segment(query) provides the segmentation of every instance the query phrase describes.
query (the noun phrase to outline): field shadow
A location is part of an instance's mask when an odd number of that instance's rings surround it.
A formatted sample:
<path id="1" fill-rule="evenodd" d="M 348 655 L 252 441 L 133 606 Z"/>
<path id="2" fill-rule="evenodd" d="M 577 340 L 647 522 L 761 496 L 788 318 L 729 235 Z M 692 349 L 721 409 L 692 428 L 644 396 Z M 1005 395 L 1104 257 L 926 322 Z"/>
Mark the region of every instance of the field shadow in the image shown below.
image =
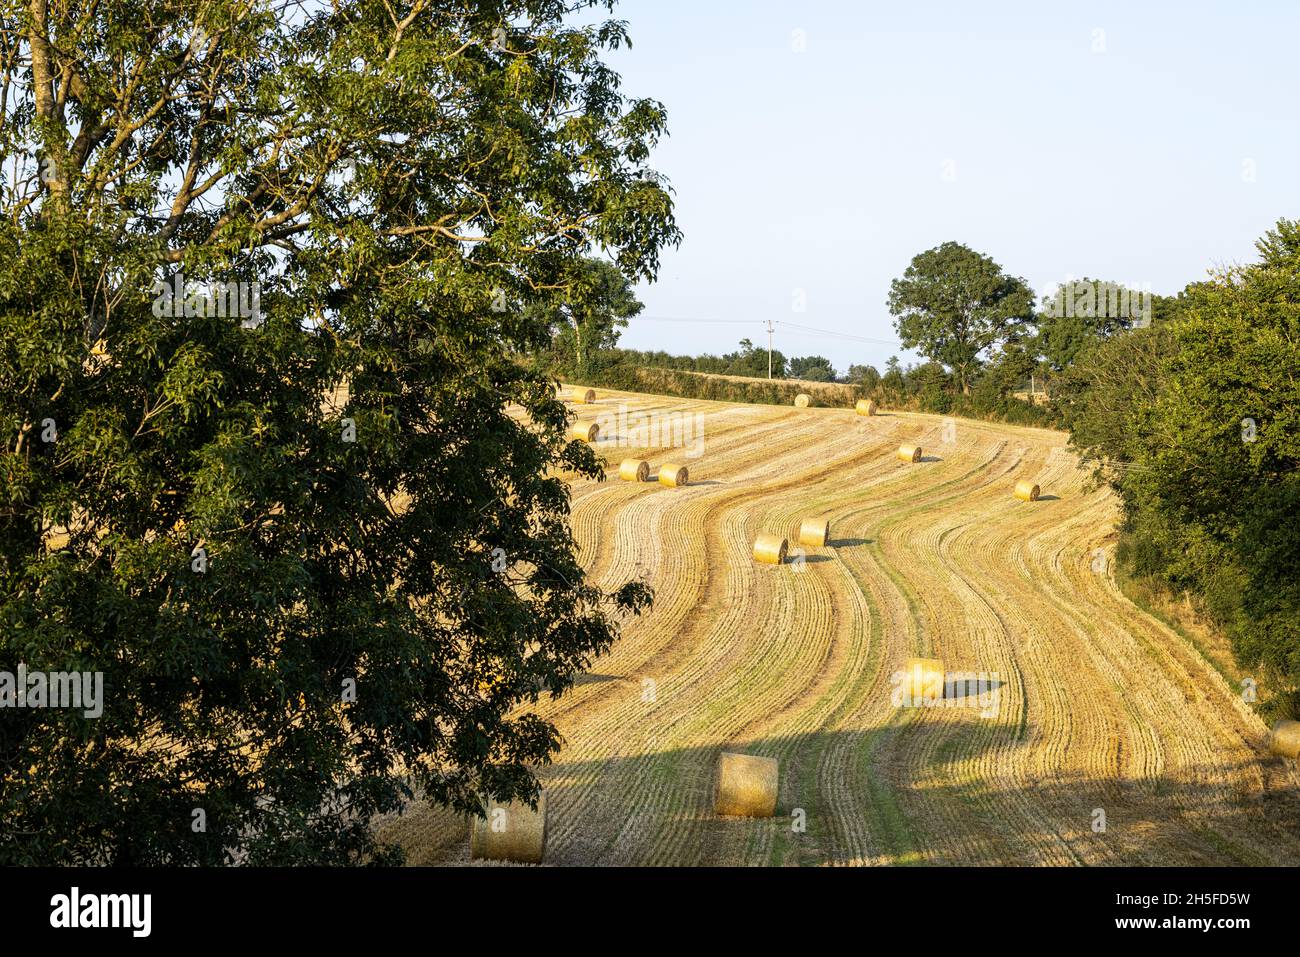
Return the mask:
<path id="1" fill-rule="evenodd" d="M 577 676 L 574 681 L 574 685 L 580 685 L 598 683 L 603 683 L 620 680 L 619 676 L 596 673 L 585 673 Z"/>
<path id="2" fill-rule="evenodd" d="M 1028 783 L 1005 773 L 1028 744 L 1016 725 L 981 719 L 974 708 L 953 706 L 934 709 L 898 709 L 878 727 L 738 739 L 710 736 L 691 746 L 656 747 L 653 720 L 639 750 L 628 737 L 615 753 L 575 761 L 561 751 L 553 765 L 539 770 L 548 803 L 549 830 L 569 836 L 546 848 L 546 864 L 580 866 L 686 862 L 708 865 L 885 864 L 1019 866 L 1049 863 L 1097 863 L 1109 865 L 1294 865 L 1300 862 L 1300 835 L 1291 824 L 1300 814 L 1300 793 L 1283 761 L 1259 752 L 1214 764 L 1186 766 L 1177 781 L 1120 761 L 1108 770 L 1104 761 L 1089 773 L 1044 765 Z M 403 814 L 375 822 L 379 838 L 402 845 L 411 864 L 469 863 L 467 819 L 416 799 Z M 778 760 L 776 814 L 767 818 L 719 817 L 713 807 L 716 770 L 723 750 Z M 1248 792 L 1226 784 L 1228 776 L 1262 781 Z M 807 831 L 793 832 L 791 822 L 803 810 Z M 1105 811 L 1105 831 L 1093 831 L 1097 808 Z M 862 849 L 862 834 L 871 835 L 871 856 Z"/>
<path id="3" fill-rule="evenodd" d="M 1059 496 L 1054 495 L 1050 494 L 1040 494 L 1037 499 L 1037 501 L 1058 501 L 1060 500 Z"/>
<path id="4" fill-rule="evenodd" d="M 833 560 L 830 556 L 815 554 L 805 554 L 801 556 L 788 556 L 784 564 L 792 565 L 800 563 L 811 564 L 829 562 Z"/>
<path id="5" fill-rule="evenodd" d="M 943 462 L 943 458 L 933 455 L 923 455 L 919 461 L 924 463 Z"/>
<path id="6" fill-rule="evenodd" d="M 833 549 L 850 548 L 873 543 L 874 540 L 863 538 L 843 538 L 828 541 L 826 546 Z"/>
<path id="7" fill-rule="evenodd" d="M 686 483 L 689 486 L 713 486 L 723 484 L 718 480 L 691 480 Z"/>

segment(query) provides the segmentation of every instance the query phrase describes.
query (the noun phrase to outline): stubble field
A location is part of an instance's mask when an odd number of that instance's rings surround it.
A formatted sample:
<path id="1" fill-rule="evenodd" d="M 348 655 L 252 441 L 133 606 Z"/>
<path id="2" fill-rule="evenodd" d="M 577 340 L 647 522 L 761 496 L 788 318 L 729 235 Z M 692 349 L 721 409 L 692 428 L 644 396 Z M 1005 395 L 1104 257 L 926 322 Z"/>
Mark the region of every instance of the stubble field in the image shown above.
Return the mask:
<path id="1" fill-rule="evenodd" d="M 796 409 L 674 399 L 601 390 L 598 404 L 578 409 L 613 426 L 601 432 L 619 443 L 620 413 L 660 417 L 679 412 L 703 427 L 702 455 L 686 458 L 684 450 L 596 445 L 608 462 L 607 481 L 574 484 L 572 521 L 584 563 L 596 581 L 609 587 L 643 574 L 657 591 L 653 611 L 628 623 L 620 641 L 569 694 L 537 706 L 566 738 L 555 764 L 538 770 L 548 798 L 547 864 L 746 865 L 869 864 L 1176 865 L 1300 863 L 1296 766 L 1266 754 L 1266 728 L 1231 682 L 1185 638 L 1129 601 L 1115 583 L 1110 555 L 1118 502 L 1079 466 L 1060 432 L 901 413 L 862 417 L 841 409 Z M 781 762 L 777 813 L 770 819 L 717 818 L 712 811 L 713 773 L 722 750 L 769 756 Z M 892 677 L 909 657 L 940 657 L 947 669 L 989 675 L 997 707 L 959 699 L 941 707 L 895 707 Z M 467 822 L 447 812 L 418 805 L 380 831 L 403 844 L 412 864 L 468 862 Z M 749 552 L 760 531 L 790 535 L 808 515 L 830 518 L 831 542 L 778 566 L 757 564 Z M 618 462 L 627 456 L 688 466 L 686 488 L 619 481 Z M 1020 478 L 1040 484 L 1043 498 L 1024 503 L 1011 494 Z M 893 454 L 905 442 L 925 448 L 921 463 L 900 463 Z"/>

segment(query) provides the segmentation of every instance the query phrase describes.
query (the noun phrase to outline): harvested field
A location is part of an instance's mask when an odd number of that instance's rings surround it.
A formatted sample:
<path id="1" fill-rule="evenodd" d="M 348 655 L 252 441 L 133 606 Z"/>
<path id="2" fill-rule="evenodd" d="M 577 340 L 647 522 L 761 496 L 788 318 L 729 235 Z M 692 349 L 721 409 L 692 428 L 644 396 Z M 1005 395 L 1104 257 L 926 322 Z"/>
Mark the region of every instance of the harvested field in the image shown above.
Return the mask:
<path id="1" fill-rule="evenodd" d="M 656 590 L 656 603 L 565 697 L 538 705 L 567 742 L 553 766 L 540 770 L 548 799 L 547 864 L 749 865 L 830 864 L 1196 865 L 1300 863 L 1300 777 L 1296 762 L 1268 754 L 1268 728 L 1223 675 L 1184 638 L 1125 598 L 1096 550 L 1109 550 L 1118 503 L 1105 488 L 1093 488 L 1058 432 L 960 420 L 946 443 L 941 417 L 897 412 L 862 417 L 847 409 L 747 406 L 610 392 L 601 396 L 640 410 L 704 415 L 704 455 L 687 460 L 676 450 L 594 446 L 608 460 L 611 482 L 579 482 L 573 489 L 573 525 L 589 574 L 607 587 L 644 574 Z M 719 818 L 714 812 L 714 776 L 722 751 L 769 757 L 780 762 L 779 793 L 773 818 Z M 997 703 L 945 695 L 942 708 L 898 708 L 891 703 L 892 677 L 908 658 L 941 659 L 948 670 L 986 676 Z M 468 862 L 468 825 L 448 812 L 418 806 L 383 828 L 383 837 L 400 840 L 413 864 Z M 750 548 L 762 531 L 794 528 L 810 514 L 829 520 L 828 546 L 780 568 L 753 562 Z M 618 462 L 629 457 L 688 465 L 691 483 L 681 488 L 617 481 Z M 1009 494 L 1019 479 L 1048 491 L 1030 508 Z M 900 444 L 924 447 L 924 465 L 899 462 Z M 798 808 L 806 812 L 806 832 L 792 829 Z"/>

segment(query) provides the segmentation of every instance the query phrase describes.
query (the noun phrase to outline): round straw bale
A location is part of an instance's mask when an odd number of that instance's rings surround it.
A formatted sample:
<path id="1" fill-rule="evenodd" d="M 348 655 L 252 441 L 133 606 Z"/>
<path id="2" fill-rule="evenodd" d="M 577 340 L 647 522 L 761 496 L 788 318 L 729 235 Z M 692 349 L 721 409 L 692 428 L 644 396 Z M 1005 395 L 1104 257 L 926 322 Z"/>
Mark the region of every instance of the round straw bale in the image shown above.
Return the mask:
<path id="1" fill-rule="evenodd" d="M 799 393 L 794 400 L 795 407 L 802 408 L 806 408 L 810 406 L 811 402 L 811 396 L 806 393 Z"/>
<path id="2" fill-rule="evenodd" d="M 787 538 L 763 533 L 756 537 L 753 548 L 753 556 L 756 561 L 772 564 L 783 564 L 786 558 L 788 546 Z"/>
<path id="3" fill-rule="evenodd" d="M 688 482 L 688 471 L 685 467 L 670 463 L 664 463 L 658 473 L 658 480 L 661 484 L 672 487 L 685 486 Z"/>
<path id="4" fill-rule="evenodd" d="M 1270 751 L 1275 754 L 1291 758 L 1300 757 L 1300 721 L 1283 719 L 1276 722 L 1272 727 L 1269 738 Z"/>
<path id="5" fill-rule="evenodd" d="M 776 759 L 727 752 L 722 752 L 719 758 L 715 788 L 715 814 L 754 817 L 772 817 L 775 813 L 779 783 L 779 767 Z"/>
<path id="6" fill-rule="evenodd" d="M 596 392 L 592 389 L 586 389 L 585 391 L 581 391 L 576 394 L 576 401 L 583 404 L 590 404 L 596 402 Z"/>
<path id="7" fill-rule="evenodd" d="M 922 457 L 922 448 L 918 446 L 901 445 L 896 453 L 899 460 L 909 462 L 920 462 Z"/>
<path id="8" fill-rule="evenodd" d="M 817 547 L 825 547 L 829 540 L 829 521 L 821 518 L 804 518 L 800 524 L 798 540 L 801 545 L 807 545 Z"/>
<path id="9" fill-rule="evenodd" d="M 1031 482 L 1022 480 L 1016 483 L 1014 493 L 1015 497 L 1023 501 L 1036 501 L 1040 495 L 1040 486 Z"/>
<path id="10" fill-rule="evenodd" d="M 945 675 L 942 659 L 909 658 L 904 665 L 901 687 L 904 703 L 914 705 L 927 699 L 938 700 L 942 698 L 944 693 Z"/>
<path id="11" fill-rule="evenodd" d="M 650 468 L 648 461 L 635 459 L 626 459 L 621 462 L 619 469 L 620 478 L 626 481 L 643 482 L 649 480 Z"/>
<path id="12" fill-rule="evenodd" d="M 470 849 L 471 859 L 480 859 L 540 864 L 544 854 L 546 835 L 546 796 L 543 791 L 538 797 L 538 803 L 535 811 L 522 802 L 499 803 L 495 801 L 486 802 L 486 818 L 473 817 L 471 821 Z"/>
<path id="13" fill-rule="evenodd" d="M 573 423 L 571 431 L 572 438 L 590 443 L 597 440 L 599 433 L 599 427 L 597 423 L 593 421 L 578 420 Z"/>
<path id="14" fill-rule="evenodd" d="M 866 399 L 859 399 L 855 404 L 855 411 L 857 415 L 872 416 L 876 414 L 877 407 L 874 400 Z"/>

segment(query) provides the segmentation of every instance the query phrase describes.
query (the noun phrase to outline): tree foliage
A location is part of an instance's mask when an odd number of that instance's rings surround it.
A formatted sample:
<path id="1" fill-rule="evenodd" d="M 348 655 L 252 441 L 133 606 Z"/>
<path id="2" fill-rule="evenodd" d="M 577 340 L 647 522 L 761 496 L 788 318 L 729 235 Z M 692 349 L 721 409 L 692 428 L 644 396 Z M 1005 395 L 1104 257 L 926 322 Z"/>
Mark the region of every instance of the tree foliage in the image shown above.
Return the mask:
<path id="1" fill-rule="evenodd" d="M 529 308 L 548 318 L 553 329 L 552 352 L 569 364 L 577 375 L 585 369 L 592 354 L 614 348 L 629 319 L 642 311 L 643 305 L 636 297 L 631 285 L 617 266 L 605 260 L 590 258 L 576 263 L 572 281 L 565 284 L 558 296 L 537 299 Z"/>
<path id="2" fill-rule="evenodd" d="M 376 853 L 368 823 L 418 794 L 472 812 L 482 795 L 533 797 L 533 768 L 556 752 L 557 731 L 525 707 L 542 690 L 560 694 L 614 639 L 621 616 L 645 607 L 649 591 L 635 582 L 605 593 L 585 579 L 567 523 L 566 474 L 600 475 L 591 451 L 565 441 L 566 414 L 549 381 L 512 360 L 549 342 L 547 323 L 522 307 L 540 297 L 571 295 L 587 257 L 601 250 L 626 277 L 654 277 L 660 247 L 677 239 L 668 190 L 645 162 L 666 121 L 659 103 L 624 99 L 602 53 L 627 41 L 624 24 L 566 25 L 583 1 L 337 3 L 303 6 L 224 0 L 195 5 L 117 0 L 100 4 L 4 3 L 0 248 L 0 660 L 5 668 L 102 671 L 107 701 L 98 721 L 59 709 L 0 710 L 0 862 L 220 863 L 237 847 L 249 863 L 351 862 Z M 179 273 L 188 281 L 257 284 L 260 314 L 231 316 L 195 291 L 180 312 L 154 308 Z"/>
<path id="3" fill-rule="evenodd" d="M 858 385 L 869 393 L 881 382 L 881 376 L 879 372 L 874 366 L 866 365 L 850 364 L 846 376 L 847 381 Z"/>
<path id="4" fill-rule="evenodd" d="M 1259 242 L 1260 262 L 1232 269 L 1187 288 L 1168 322 L 1113 338 L 1079 367 L 1066 407 L 1076 443 L 1109 465 L 1127 508 L 1127 558 L 1135 571 L 1200 595 L 1214 618 L 1226 628 L 1240 660 L 1283 707 L 1294 710 L 1300 675 L 1300 590 L 1292 572 L 1300 556 L 1300 379 L 1300 226 L 1284 219 Z"/>
<path id="5" fill-rule="evenodd" d="M 1013 341 L 1026 331 L 1032 318 L 1033 295 L 1026 282 L 1004 272 L 1000 266 L 991 258 L 953 241 L 915 255 L 901 278 L 893 280 L 887 302 L 902 344 L 953 370 L 960 392 L 968 394 L 982 354 L 1002 342 Z"/>
<path id="6" fill-rule="evenodd" d="M 1171 315 L 1173 300 L 1118 283 L 1085 278 L 1061 284 L 1053 295 L 1045 299 L 1037 316 L 1038 348 L 1050 370 L 1060 372 L 1073 366 L 1088 349 L 1129 329 L 1147 327 L 1158 321 L 1167 321 Z"/>
<path id="7" fill-rule="evenodd" d="M 787 364 L 786 373 L 789 378 L 820 382 L 831 382 L 836 381 L 836 373 L 831 361 L 824 356 L 814 355 L 803 357 L 795 357 L 790 359 Z"/>

